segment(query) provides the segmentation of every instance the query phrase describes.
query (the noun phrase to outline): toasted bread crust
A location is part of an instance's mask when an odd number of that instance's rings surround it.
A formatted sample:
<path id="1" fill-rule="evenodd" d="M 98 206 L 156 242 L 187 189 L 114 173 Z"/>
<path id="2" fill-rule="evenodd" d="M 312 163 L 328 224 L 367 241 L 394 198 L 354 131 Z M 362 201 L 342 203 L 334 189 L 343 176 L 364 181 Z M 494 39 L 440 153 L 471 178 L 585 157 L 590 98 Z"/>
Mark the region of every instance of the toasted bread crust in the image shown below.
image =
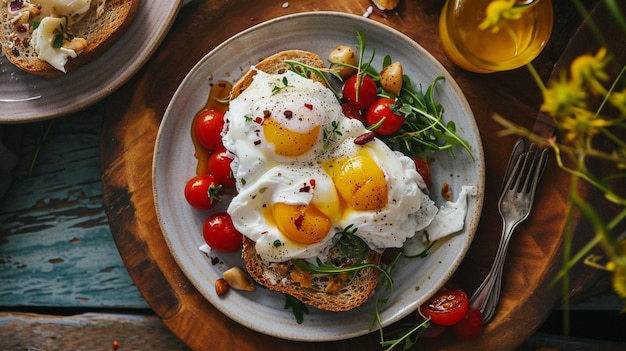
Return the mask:
<path id="1" fill-rule="evenodd" d="M 256 69 L 260 70 L 267 73 L 276 74 L 280 74 L 290 69 L 290 66 L 284 61 L 291 60 L 301 62 L 310 66 L 318 68 L 324 68 L 325 66 L 324 62 L 317 54 L 301 50 L 286 50 L 268 57 L 255 65 Z M 231 92 L 231 99 L 234 99 L 242 93 L 251 83 L 256 72 L 255 70 L 250 70 L 236 83 L 235 83 Z"/>
<path id="2" fill-rule="evenodd" d="M 334 311 L 346 311 L 362 305 L 371 295 L 378 283 L 378 271 L 373 268 L 364 268 L 355 273 L 355 277 L 349 277 L 347 281 L 341 283 L 341 287 L 338 291 L 330 292 L 326 291 L 336 278 L 332 275 L 313 276 L 310 287 L 306 287 L 293 280 L 291 275 L 297 268 L 290 262 L 271 263 L 263 260 L 256 251 L 254 242 L 244 236 L 242 255 L 245 262 L 247 271 L 254 280 L 271 290 L 288 294 L 309 305 L 323 310 Z M 381 254 L 370 250 L 367 256 L 367 263 L 380 264 Z M 333 248 L 330 256 L 339 254 L 339 248 Z"/>
<path id="3" fill-rule="evenodd" d="M 65 67 L 68 72 L 88 63 L 108 48 L 116 41 L 131 24 L 135 17 L 141 0 L 107 0 L 103 13 L 98 17 L 97 12 L 97 6 L 93 3 L 84 17 L 70 27 L 69 31 L 77 38 L 85 38 L 86 46 L 83 51 L 74 58 L 69 58 Z M 14 30 L 13 26 L 7 21 L 8 15 L 6 6 L 2 6 L 0 13 L 3 20 L 1 41 L 4 54 L 11 63 L 26 72 L 44 77 L 55 77 L 65 74 L 48 63 L 37 58 L 37 54 L 28 42 L 10 45 L 10 35 Z"/>
<path id="4" fill-rule="evenodd" d="M 262 259 L 255 249 L 255 242 L 244 236 L 242 255 L 248 272 L 255 281 L 271 290 L 281 292 L 292 296 L 307 304 L 322 310 L 335 311 L 346 311 L 361 305 L 370 297 L 378 282 L 378 271 L 373 268 L 368 268 L 358 271 L 355 276 L 341 283 L 338 291 L 327 292 L 329 284 L 337 284 L 332 282 L 336 276 L 330 275 L 313 275 L 310 287 L 293 280 L 292 273 L 297 270 L 292 262 L 268 262 Z M 324 61 L 317 55 L 310 52 L 298 50 L 280 52 L 265 59 L 255 65 L 256 69 L 272 74 L 280 74 L 291 68 L 284 60 L 295 60 L 317 68 L 325 68 Z M 250 69 L 234 86 L 231 93 L 231 99 L 236 99 L 251 83 L 256 72 Z M 366 262 L 379 265 L 381 257 L 379 253 L 370 250 L 366 256 Z M 334 258 L 340 257 L 341 253 L 340 249 L 335 247 L 330 249 L 329 257 Z"/>

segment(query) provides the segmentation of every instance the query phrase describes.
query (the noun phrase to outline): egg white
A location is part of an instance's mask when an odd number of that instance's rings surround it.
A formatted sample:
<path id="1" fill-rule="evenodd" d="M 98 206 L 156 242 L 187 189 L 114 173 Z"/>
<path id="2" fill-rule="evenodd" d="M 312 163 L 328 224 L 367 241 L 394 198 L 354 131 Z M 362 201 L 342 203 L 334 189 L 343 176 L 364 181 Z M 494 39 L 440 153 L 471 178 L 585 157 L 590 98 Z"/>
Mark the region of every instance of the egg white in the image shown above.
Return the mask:
<path id="1" fill-rule="evenodd" d="M 258 71 L 251 85 L 240 95 L 230 102 L 230 108 L 226 115 L 227 129 L 223 136 L 224 146 L 236 156 L 232 165 L 238 192 L 227 209 L 237 229 L 256 243 L 257 252 L 267 261 L 278 262 L 296 258 L 308 259 L 316 257 L 323 257 L 333 243 L 334 235 L 350 225 L 358 229 L 355 234 L 363 239 L 372 249 L 380 251 L 390 247 L 401 247 L 405 241 L 430 223 L 437 210 L 422 190 L 426 187 L 411 158 L 392 150 L 380 140 L 375 139 L 364 145 L 356 145 L 353 140 L 367 131 L 360 121 L 346 118 L 341 111 L 341 106 L 331 91 L 319 83 L 290 72 L 274 75 Z M 332 179 L 323 168 L 322 164 L 331 160 L 354 156 L 364 148 L 383 171 L 388 189 L 387 205 L 381 209 L 373 211 L 358 211 L 349 209 L 339 213 L 332 213 L 332 226 L 327 236 L 320 242 L 308 245 L 298 243 L 288 238 L 266 217 L 267 207 L 278 202 L 296 205 L 314 203 L 318 208 L 325 203 L 335 204 L 339 202 L 339 196 Z M 254 117 L 261 115 L 263 110 L 271 110 L 272 115 L 281 115 L 285 109 L 296 111 L 303 118 L 279 121 L 285 128 L 303 132 L 318 124 L 327 130 L 326 140 L 321 132 L 314 147 L 306 154 L 293 158 L 277 156 L 263 139 L 259 124 L 253 121 Z M 302 191 L 303 185 L 310 183 L 311 179 L 315 179 L 315 187 L 309 191 Z M 286 88 L 283 78 L 289 83 Z"/>

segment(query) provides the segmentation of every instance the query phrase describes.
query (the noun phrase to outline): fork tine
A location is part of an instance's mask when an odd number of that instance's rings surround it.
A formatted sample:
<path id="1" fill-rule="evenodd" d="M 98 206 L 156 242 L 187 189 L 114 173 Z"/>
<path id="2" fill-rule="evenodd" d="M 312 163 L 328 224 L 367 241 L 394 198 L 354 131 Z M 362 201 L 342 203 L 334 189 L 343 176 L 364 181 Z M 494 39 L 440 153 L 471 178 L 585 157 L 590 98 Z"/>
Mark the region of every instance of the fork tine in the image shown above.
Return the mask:
<path id="1" fill-rule="evenodd" d="M 500 195 L 508 187 L 507 180 L 511 178 L 509 176 L 513 173 L 515 168 L 516 162 L 519 158 L 519 156 L 523 154 L 526 150 L 527 146 L 527 139 L 522 137 L 518 139 L 514 146 L 511 154 L 508 160 L 503 179 L 504 180 L 501 186 L 500 191 Z"/>
<path id="2" fill-rule="evenodd" d="M 534 178 L 534 174 L 536 169 L 537 153 L 537 145 L 533 143 L 530 147 L 525 156 L 524 169 L 522 180 L 518 186 L 517 192 L 524 192 L 528 194 L 531 190 L 533 184 L 535 184 Z"/>
<path id="3" fill-rule="evenodd" d="M 532 200 L 535 196 L 535 191 L 537 187 L 537 183 L 539 182 L 539 178 L 543 175 L 543 171 L 545 167 L 548 160 L 548 149 L 542 149 L 540 153 L 536 153 L 533 161 L 533 165 L 532 174 L 530 174 L 527 181 L 528 185 L 528 189 L 526 190 L 530 195 L 531 203 L 532 205 Z"/>
<path id="4" fill-rule="evenodd" d="M 513 188 L 518 186 L 518 181 L 521 177 L 523 171 L 525 160 L 526 152 L 518 155 L 513 167 L 510 172 L 510 176 L 508 176 L 506 184 L 503 188 L 501 195 L 501 198 L 509 190 L 513 189 Z"/>

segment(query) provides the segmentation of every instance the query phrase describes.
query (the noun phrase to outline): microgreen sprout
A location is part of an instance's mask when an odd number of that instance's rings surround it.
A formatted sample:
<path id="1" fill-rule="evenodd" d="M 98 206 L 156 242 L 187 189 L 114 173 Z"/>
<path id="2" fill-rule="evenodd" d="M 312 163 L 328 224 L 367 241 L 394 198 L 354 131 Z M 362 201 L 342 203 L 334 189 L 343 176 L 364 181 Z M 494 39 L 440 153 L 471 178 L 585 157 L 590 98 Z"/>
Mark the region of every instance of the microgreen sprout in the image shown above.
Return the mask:
<path id="1" fill-rule="evenodd" d="M 475 159 L 468 142 L 457 135 L 454 121 L 443 122 L 444 107 L 436 101 L 433 95 L 436 83 L 444 78 L 438 75 L 423 93 L 422 88 L 418 91 L 412 87 L 409 78 L 405 76 L 399 104 L 393 107 L 405 115 L 405 123 L 399 132 L 389 138 L 388 141 L 402 148 L 405 153 L 410 154 L 420 150 L 412 150 L 417 147 L 421 150 L 427 149 L 435 151 L 446 150 L 452 155 L 454 146 L 460 146 L 467 151 L 473 161 Z"/>
<path id="2" fill-rule="evenodd" d="M 279 93 L 279 92 L 288 87 L 289 87 L 289 83 L 287 77 L 283 77 L 281 82 L 282 82 L 283 85 L 282 86 L 278 85 L 274 86 L 272 90 L 272 95 Z"/>
<path id="3" fill-rule="evenodd" d="M 324 128 L 323 131 L 323 149 L 326 150 L 330 145 L 330 143 L 336 142 L 335 136 L 341 136 L 343 135 L 341 131 L 339 129 L 339 122 L 335 121 L 331 121 L 331 128 L 329 129 Z"/>

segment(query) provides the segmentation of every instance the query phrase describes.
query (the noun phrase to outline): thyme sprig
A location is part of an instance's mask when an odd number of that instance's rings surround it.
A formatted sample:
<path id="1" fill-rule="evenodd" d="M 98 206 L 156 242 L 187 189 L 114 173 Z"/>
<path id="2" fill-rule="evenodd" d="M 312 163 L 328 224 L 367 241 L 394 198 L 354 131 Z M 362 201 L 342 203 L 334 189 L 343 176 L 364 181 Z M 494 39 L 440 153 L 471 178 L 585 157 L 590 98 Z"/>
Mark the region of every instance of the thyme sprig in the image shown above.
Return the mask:
<path id="1" fill-rule="evenodd" d="M 283 85 L 282 86 L 278 85 L 274 86 L 272 90 L 272 95 L 274 95 L 287 88 L 290 87 L 287 77 L 283 77 L 281 82 L 282 82 Z"/>
<path id="2" fill-rule="evenodd" d="M 330 145 L 330 143 L 332 143 L 336 142 L 335 136 L 342 136 L 343 134 L 339 129 L 339 122 L 335 121 L 331 121 L 331 128 L 329 129 L 324 128 L 323 131 L 323 149 L 326 150 Z"/>

